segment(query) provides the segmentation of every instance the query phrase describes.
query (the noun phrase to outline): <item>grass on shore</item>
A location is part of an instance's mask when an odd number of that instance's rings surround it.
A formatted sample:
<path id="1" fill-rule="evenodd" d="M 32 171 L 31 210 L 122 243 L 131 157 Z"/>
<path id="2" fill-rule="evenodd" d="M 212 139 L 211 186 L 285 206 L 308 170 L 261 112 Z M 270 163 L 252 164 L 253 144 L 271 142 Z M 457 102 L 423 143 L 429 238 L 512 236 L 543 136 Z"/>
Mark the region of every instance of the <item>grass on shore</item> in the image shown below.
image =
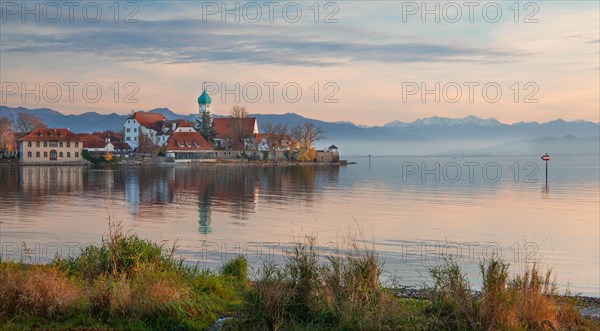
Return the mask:
<path id="1" fill-rule="evenodd" d="M 2 261 L 0 265 L 0 323 L 7 329 L 69 329 L 82 328 L 105 329 L 164 329 L 201 330 L 213 324 L 217 317 L 236 310 L 242 299 L 241 293 L 248 287 L 247 278 L 231 271 L 246 269 L 245 259 L 235 259 L 226 264 L 219 274 L 186 265 L 183 260 L 174 257 L 174 248 L 168 249 L 133 235 L 125 235 L 116 224 L 109 224 L 110 229 L 108 238 L 99 246 L 87 246 L 79 256 L 59 259 L 48 265 L 32 265 Z"/>
<path id="2" fill-rule="evenodd" d="M 100 246 L 87 246 L 78 256 L 54 260 L 51 264 L 37 265 L 0 261 L 0 329 L 49 329 L 72 330 L 86 329 L 161 330 L 202 330 L 211 326 L 219 316 L 234 316 L 223 325 L 223 330 L 516 330 L 596 330 L 600 326 L 581 317 L 574 302 L 560 296 L 550 271 L 543 273 L 535 266 L 513 277 L 508 276 L 509 265 L 497 260 L 491 260 L 481 265 L 482 286 L 480 294 L 473 293 L 465 275 L 453 260 L 430 270 L 432 280 L 427 292 L 428 300 L 398 299 L 392 290 L 386 289 L 380 281 L 383 266 L 374 249 L 358 246 L 355 240 L 347 251 L 333 253 L 324 260 L 318 257 L 313 236 L 299 243 L 287 256 L 283 266 L 264 264 L 256 281 L 249 281 L 247 261 L 241 256 L 227 262 L 216 272 L 189 266 L 175 256 L 175 247 L 166 248 L 133 235 L 125 234 L 118 225 L 109 222 L 109 234 Z"/>
<path id="3" fill-rule="evenodd" d="M 499 260 L 491 260 L 480 265 L 483 284 L 479 294 L 473 291 L 466 276 L 455 262 L 447 260 L 444 265 L 429 269 L 432 282 L 426 289 L 428 300 L 401 299 L 395 296 L 393 291 L 385 288 L 379 278 L 383 270 L 375 250 L 364 247 L 359 248 L 355 242 L 350 249 L 342 254 L 333 254 L 323 263 L 319 262 L 314 248 L 315 238 L 307 237 L 306 241 L 297 245 L 283 267 L 264 265 L 259 279 L 243 301 L 240 317 L 230 323 L 228 330 L 242 329 L 247 330 L 405 330 L 585 330 L 600 329 L 599 325 L 581 317 L 573 301 L 559 295 L 551 270 L 543 273 L 535 266 L 511 278 L 508 273 L 509 265 Z"/>

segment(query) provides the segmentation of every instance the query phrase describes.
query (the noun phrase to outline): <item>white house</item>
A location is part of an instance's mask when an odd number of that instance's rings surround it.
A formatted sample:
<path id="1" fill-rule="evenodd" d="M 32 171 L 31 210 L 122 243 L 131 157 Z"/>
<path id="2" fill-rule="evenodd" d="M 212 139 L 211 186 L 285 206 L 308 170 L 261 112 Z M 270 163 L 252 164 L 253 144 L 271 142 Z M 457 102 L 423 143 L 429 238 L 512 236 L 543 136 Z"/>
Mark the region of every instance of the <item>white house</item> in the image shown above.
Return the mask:
<path id="1" fill-rule="evenodd" d="M 125 122 L 123 127 L 124 133 L 123 131 L 124 142 L 128 143 L 133 148 L 138 148 L 139 140 L 140 133 L 146 134 L 153 142 L 157 143 L 157 136 L 162 126 L 162 122 L 167 120 L 161 113 L 143 112 L 139 111 L 132 114 Z"/>
<path id="2" fill-rule="evenodd" d="M 168 141 L 170 136 L 177 128 L 182 123 L 188 123 L 184 120 L 167 120 L 161 113 L 147 112 L 143 112 L 139 111 L 132 114 L 125 122 L 123 126 L 123 134 L 124 142 L 128 144 L 134 149 L 138 147 L 140 132 L 146 135 L 151 139 L 154 144 L 161 146 L 165 145 Z"/>

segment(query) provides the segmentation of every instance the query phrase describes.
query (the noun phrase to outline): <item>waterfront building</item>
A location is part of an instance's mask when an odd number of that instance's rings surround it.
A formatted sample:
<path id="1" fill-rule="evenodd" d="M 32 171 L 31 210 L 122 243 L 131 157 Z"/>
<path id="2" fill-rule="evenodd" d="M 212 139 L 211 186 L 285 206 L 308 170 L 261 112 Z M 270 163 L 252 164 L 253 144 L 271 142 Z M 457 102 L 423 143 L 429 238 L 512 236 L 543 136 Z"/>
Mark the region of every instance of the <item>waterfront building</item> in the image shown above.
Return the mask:
<path id="1" fill-rule="evenodd" d="M 78 135 L 64 128 L 37 128 L 19 140 L 20 150 L 20 160 L 25 163 L 45 163 L 49 162 L 64 163 L 80 162 L 83 161 L 81 153 L 82 153 L 83 143 Z"/>
<path id="2" fill-rule="evenodd" d="M 182 122 L 169 137 L 166 146 L 166 156 L 174 158 L 176 162 L 183 160 L 206 159 L 214 159 L 216 156 L 214 152 L 214 147 L 209 143 L 187 122 Z"/>
<path id="3" fill-rule="evenodd" d="M 134 149 L 138 147 L 141 134 L 145 134 L 155 145 L 164 146 L 173 132 L 174 132 L 181 123 L 186 121 L 181 119 L 173 120 L 169 120 L 160 113 L 139 111 L 131 114 L 131 115 L 125 122 L 123 126 L 123 132 L 124 142 L 128 144 Z"/>

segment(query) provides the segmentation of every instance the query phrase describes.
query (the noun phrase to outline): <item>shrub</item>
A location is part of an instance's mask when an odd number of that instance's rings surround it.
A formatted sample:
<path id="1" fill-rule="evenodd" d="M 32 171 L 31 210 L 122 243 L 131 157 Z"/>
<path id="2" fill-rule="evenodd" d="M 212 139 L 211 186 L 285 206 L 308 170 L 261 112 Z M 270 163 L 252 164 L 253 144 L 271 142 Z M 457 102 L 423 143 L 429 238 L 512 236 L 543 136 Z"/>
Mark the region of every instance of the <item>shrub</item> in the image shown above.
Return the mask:
<path id="1" fill-rule="evenodd" d="M 87 280 L 91 280 L 103 274 L 109 274 L 116 277 L 122 273 L 136 273 L 140 266 L 147 265 L 151 265 L 168 270 L 181 268 L 183 261 L 176 261 L 173 259 L 174 247 L 164 255 L 163 252 L 163 247 L 149 241 L 141 239 L 136 235 L 128 235 L 122 232 L 120 225 L 112 223 L 109 219 L 109 233 L 100 246 L 91 245 L 83 248 L 81 253 L 77 256 L 71 256 L 64 260 L 57 260 L 56 264 L 71 272 L 82 276 Z"/>
<path id="2" fill-rule="evenodd" d="M 239 281 L 248 281 L 248 264 L 246 258 L 240 255 L 235 258 L 228 261 L 220 268 L 220 273 L 224 276 L 232 277 Z"/>
<path id="3" fill-rule="evenodd" d="M 377 254 L 374 250 L 366 249 L 361 249 L 354 243 L 351 249 L 343 255 L 328 256 L 329 267 L 323 270 L 327 293 L 326 297 L 328 306 L 339 325 L 346 327 L 357 326 L 361 329 L 373 329 L 386 324 L 386 314 L 390 312 L 393 301 L 389 293 L 385 291 L 380 281 L 383 264 L 379 263 Z"/>
<path id="4" fill-rule="evenodd" d="M 295 318 L 291 314 L 289 308 L 291 302 L 294 295 L 294 289 L 282 270 L 274 265 L 265 262 L 259 273 L 259 279 L 251 290 L 246 294 L 242 308 L 242 315 L 239 323 L 231 326 L 232 330 L 254 328 L 260 329 L 277 330 L 284 325 L 289 324 Z"/>
<path id="5" fill-rule="evenodd" d="M 471 291 L 471 287 L 466 275 L 461 270 L 457 263 L 448 259 L 444 265 L 431 268 L 429 271 L 433 279 L 433 286 L 429 288 L 430 298 L 432 304 L 431 311 L 432 315 L 437 316 L 438 327 L 445 329 L 477 329 L 478 325 L 477 314 L 477 302 L 475 296 Z"/>

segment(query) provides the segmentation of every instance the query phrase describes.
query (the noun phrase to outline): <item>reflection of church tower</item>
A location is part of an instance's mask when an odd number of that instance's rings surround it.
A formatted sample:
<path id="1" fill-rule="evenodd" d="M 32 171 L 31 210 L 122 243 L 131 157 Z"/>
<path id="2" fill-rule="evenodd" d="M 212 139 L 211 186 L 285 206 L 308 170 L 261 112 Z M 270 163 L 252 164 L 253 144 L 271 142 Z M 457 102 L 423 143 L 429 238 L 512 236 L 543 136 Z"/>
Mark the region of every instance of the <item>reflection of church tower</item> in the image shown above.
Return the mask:
<path id="1" fill-rule="evenodd" d="M 199 202 L 199 233 L 206 235 L 211 231 L 209 227 L 211 222 L 211 194 L 207 191 L 200 197 Z"/>
<path id="2" fill-rule="evenodd" d="M 200 115 L 205 112 L 211 113 L 211 101 L 212 103 L 211 97 L 207 94 L 205 89 L 203 89 L 203 92 L 198 98 L 199 111 Z"/>

